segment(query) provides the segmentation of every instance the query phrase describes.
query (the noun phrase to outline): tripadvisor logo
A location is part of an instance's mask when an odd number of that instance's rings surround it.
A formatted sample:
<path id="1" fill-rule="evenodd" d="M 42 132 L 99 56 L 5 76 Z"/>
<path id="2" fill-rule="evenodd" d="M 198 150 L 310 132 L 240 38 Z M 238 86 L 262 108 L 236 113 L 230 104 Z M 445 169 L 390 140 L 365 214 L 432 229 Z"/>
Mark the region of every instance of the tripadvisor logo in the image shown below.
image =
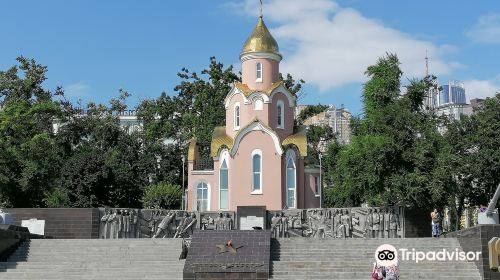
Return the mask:
<path id="1" fill-rule="evenodd" d="M 377 265 L 382 266 L 398 265 L 398 260 L 407 261 L 413 261 L 417 263 L 424 261 L 442 261 L 440 262 L 449 261 L 479 261 L 481 255 L 481 251 L 475 252 L 471 251 L 467 252 L 462 251 L 457 248 L 454 250 L 443 249 L 434 251 L 420 251 L 414 248 L 410 249 L 406 248 L 401 248 L 398 250 L 393 246 L 389 244 L 383 244 L 376 249 L 375 258 Z"/>
<path id="2" fill-rule="evenodd" d="M 378 266 L 384 266 L 384 267 L 396 265 L 398 264 L 398 252 L 395 247 L 389 244 L 383 244 L 378 247 L 375 252 L 375 259 Z"/>

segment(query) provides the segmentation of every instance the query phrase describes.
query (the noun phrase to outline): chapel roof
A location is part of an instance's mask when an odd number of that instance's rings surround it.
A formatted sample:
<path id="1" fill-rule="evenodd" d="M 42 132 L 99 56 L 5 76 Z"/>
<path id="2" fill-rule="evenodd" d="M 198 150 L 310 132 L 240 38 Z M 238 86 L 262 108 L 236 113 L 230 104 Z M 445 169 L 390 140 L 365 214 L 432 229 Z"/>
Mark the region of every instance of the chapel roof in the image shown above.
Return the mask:
<path id="1" fill-rule="evenodd" d="M 282 142 L 282 146 L 285 147 L 291 145 L 292 145 L 296 146 L 298 150 L 300 155 L 303 157 L 307 156 L 307 130 L 305 126 L 300 126 L 296 128 L 295 133 L 285 138 Z"/>
<path id="2" fill-rule="evenodd" d="M 211 155 L 212 157 L 216 157 L 221 147 L 225 146 L 229 149 L 231 149 L 233 145 L 234 141 L 234 139 L 227 135 L 226 132 L 226 127 L 224 126 L 218 126 L 220 127 L 215 127 L 212 135 L 211 150 Z"/>
<path id="3" fill-rule="evenodd" d="M 234 86 L 247 97 L 256 92 L 263 93 L 269 96 L 273 93 L 273 91 L 281 85 L 285 84 L 284 83 L 283 81 L 279 81 L 272 84 L 267 88 L 263 90 L 253 90 L 249 88 L 247 84 L 245 84 L 237 82 L 234 83 Z"/>
<path id="4" fill-rule="evenodd" d="M 279 55 L 279 49 L 278 45 L 276 41 L 271 34 L 265 24 L 262 16 L 260 16 L 257 24 L 253 31 L 244 44 L 242 51 L 242 55 L 250 53 L 257 52 L 273 53 Z"/>
<path id="5" fill-rule="evenodd" d="M 244 129 L 241 129 L 235 137 L 234 139 L 228 135 L 226 133 L 226 126 L 220 126 L 215 128 L 212 135 L 211 150 L 211 157 L 216 157 L 222 147 L 226 147 L 230 149 L 234 146 L 234 141 L 238 136 Z M 295 129 L 295 133 L 287 137 L 282 141 L 281 145 L 284 147 L 291 146 L 295 146 L 298 150 L 299 154 L 303 157 L 307 156 L 307 131 L 304 126 L 300 126 Z M 259 122 L 259 120 L 255 119 L 246 126 L 248 126 L 255 122 Z"/>

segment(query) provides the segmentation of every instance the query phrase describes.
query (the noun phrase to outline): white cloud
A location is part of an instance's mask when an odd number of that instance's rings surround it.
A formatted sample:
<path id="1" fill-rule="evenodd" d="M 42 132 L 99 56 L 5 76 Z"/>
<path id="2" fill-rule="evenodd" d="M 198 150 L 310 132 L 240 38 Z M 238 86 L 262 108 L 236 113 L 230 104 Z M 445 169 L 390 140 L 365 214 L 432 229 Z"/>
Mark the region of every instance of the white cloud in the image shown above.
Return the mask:
<path id="1" fill-rule="evenodd" d="M 486 15 L 480 17 L 474 27 L 467 32 L 467 36 L 475 41 L 485 43 L 500 43 L 500 14 L 492 14 Z"/>
<path id="2" fill-rule="evenodd" d="M 74 99 L 78 100 L 79 99 L 83 99 L 87 97 L 89 97 L 91 87 L 83 81 L 79 81 L 79 82 L 74 83 L 64 87 L 65 92 L 65 96 L 70 99 Z"/>
<path id="3" fill-rule="evenodd" d="M 386 26 L 379 20 L 367 18 L 354 9 L 340 7 L 334 2 L 330 0 L 269 0 L 264 4 L 264 17 L 268 20 L 276 23 L 276 28 L 271 31 L 278 41 L 284 57 L 281 67 L 282 72 L 290 72 L 296 77 L 304 78 L 308 83 L 316 85 L 323 91 L 348 84 L 362 82 L 366 80 L 364 73 L 367 67 L 375 63 L 378 58 L 389 52 L 396 53 L 402 63 L 402 69 L 408 77 L 423 76 L 425 72 L 425 55 L 427 50 L 429 55 L 431 72 L 437 75 L 448 73 L 451 69 L 464 67 L 457 62 L 448 62 L 443 59 L 444 55 L 455 51 L 455 47 L 448 45 L 439 46 L 427 41 L 417 39 L 408 34 Z M 252 0 L 246 0 L 242 2 L 230 4 L 232 9 L 244 14 L 259 15 L 258 1 Z"/>
<path id="4" fill-rule="evenodd" d="M 493 97 L 496 92 L 500 92 L 500 74 L 496 79 L 490 80 L 481 80 L 473 79 L 464 81 L 464 84 L 468 100 L 476 98 L 480 98 Z"/>

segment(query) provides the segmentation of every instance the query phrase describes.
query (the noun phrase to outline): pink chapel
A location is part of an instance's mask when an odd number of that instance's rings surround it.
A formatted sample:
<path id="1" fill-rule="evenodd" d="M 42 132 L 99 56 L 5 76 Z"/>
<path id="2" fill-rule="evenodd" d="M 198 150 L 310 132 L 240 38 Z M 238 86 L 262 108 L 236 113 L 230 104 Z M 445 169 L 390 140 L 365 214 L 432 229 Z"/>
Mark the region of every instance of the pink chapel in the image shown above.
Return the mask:
<path id="1" fill-rule="evenodd" d="M 195 139 L 191 140 L 188 152 L 188 166 L 187 209 L 203 211 L 236 210 L 237 206 L 265 206 L 269 210 L 319 207 L 320 170 L 316 167 L 305 167 L 304 159 L 307 155 L 307 140 L 305 127 L 294 127 L 294 115 L 297 97 L 287 89 L 279 77 L 279 65 L 282 58 L 276 41 L 269 32 L 261 16 L 256 27 L 245 43 L 240 57 L 242 73 L 242 82 L 234 84 L 225 99 L 226 119 L 225 126 L 214 128 L 210 152 L 210 161 L 213 161 L 213 168 L 199 168 L 200 158 Z"/>

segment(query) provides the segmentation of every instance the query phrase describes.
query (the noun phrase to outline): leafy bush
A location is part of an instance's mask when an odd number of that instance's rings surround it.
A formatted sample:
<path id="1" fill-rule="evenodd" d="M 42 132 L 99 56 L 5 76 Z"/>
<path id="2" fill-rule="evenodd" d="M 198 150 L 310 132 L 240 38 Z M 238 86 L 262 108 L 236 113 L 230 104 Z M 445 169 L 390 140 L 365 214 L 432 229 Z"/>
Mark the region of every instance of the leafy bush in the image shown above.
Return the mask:
<path id="1" fill-rule="evenodd" d="M 8 199 L 5 197 L 0 193 L 0 209 L 3 208 L 8 208 L 12 207 L 12 206 Z"/>
<path id="2" fill-rule="evenodd" d="M 172 209 L 176 209 L 180 208 L 182 197 L 182 191 L 179 186 L 166 183 L 159 183 L 159 184 L 147 186 L 145 190 L 142 199 L 144 209 L 145 208 L 153 208 Z"/>
<path id="3" fill-rule="evenodd" d="M 69 199 L 68 194 L 66 189 L 57 187 L 53 191 L 45 193 L 45 197 L 43 200 L 46 206 L 50 208 L 58 208 L 69 207 L 70 202 Z"/>

